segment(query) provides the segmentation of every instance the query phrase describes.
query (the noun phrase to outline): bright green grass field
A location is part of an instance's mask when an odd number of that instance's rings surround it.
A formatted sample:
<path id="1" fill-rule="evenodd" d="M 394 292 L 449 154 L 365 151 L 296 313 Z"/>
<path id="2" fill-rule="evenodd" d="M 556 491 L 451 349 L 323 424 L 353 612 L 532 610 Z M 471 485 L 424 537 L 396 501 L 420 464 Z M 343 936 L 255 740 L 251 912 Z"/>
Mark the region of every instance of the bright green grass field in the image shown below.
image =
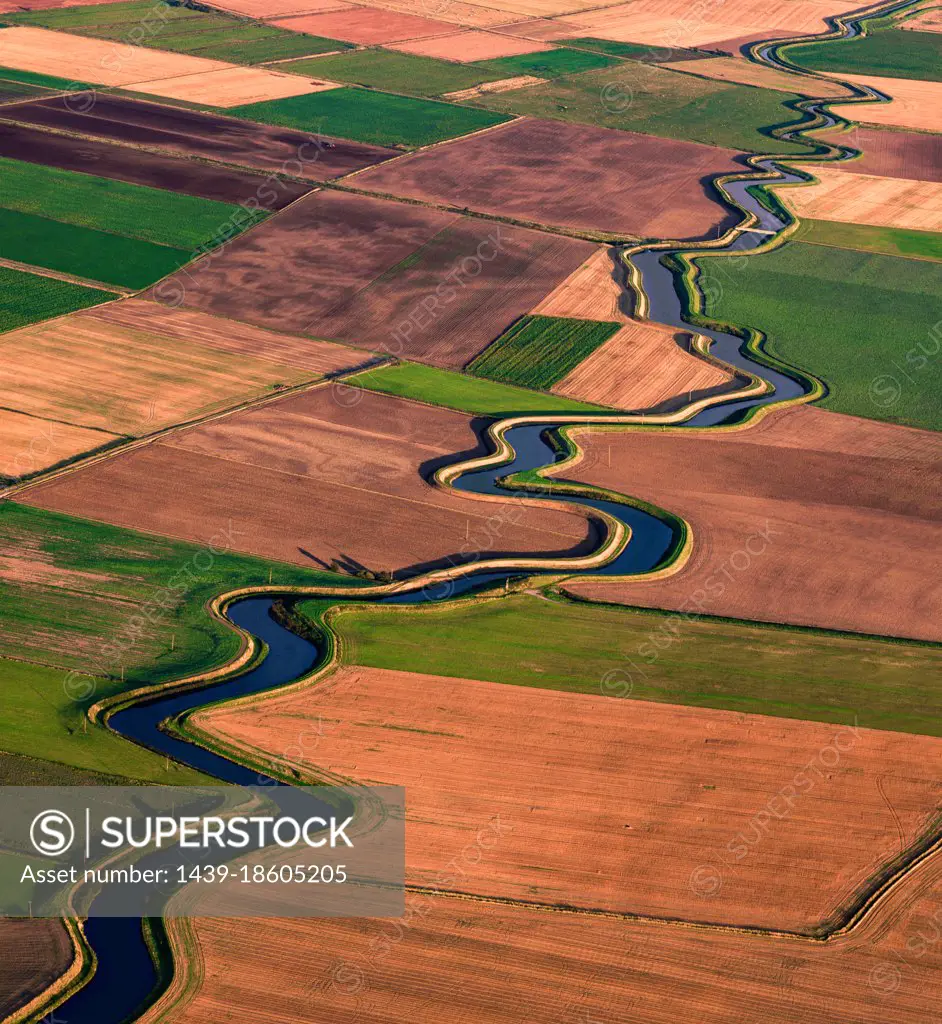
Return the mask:
<path id="1" fill-rule="evenodd" d="M 364 49 L 348 54 L 331 55 L 279 65 L 277 70 L 298 73 L 331 81 L 354 83 L 367 87 L 428 97 L 474 87 L 484 82 L 497 80 L 505 76 L 478 65 L 466 65 L 420 56 L 376 49 Z"/>
<path id="2" fill-rule="evenodd" d="M 286 30 L 282 33 L 252 40 L 236 38 L 204 46 L 201 39 L 199 47 L 187 51 L 196 56 L 245 64 L 256 64 L 350 48 L 350 44 L 318 36 L 300 34 Z M 285 70 L 279 66 L 276 70 Z"/>
<path id="3" fill-rule="evenodd" d="M 4 185 L 0 194 L 0 206 L 65 222 L 171 246 L 189 249 L 211 241 L 235 218 L 242 228 L 265 217 L 264 211 L 247 211 L 236 205 L 51 167 L 0 157 L 0 176 Z"/>
<path id="4" fill-rule="evenodd" d="M 144 288 L 177 269 L 190 260 L 191 252 L 31 215 L 0 208 L 0 257 L 82 277 L 93 281 L 137 289 Z"/>
<path id="5" fill-rule="evenodd" d="M 575 412 L 604 411 L 601 407 L 565 398 L 469 376 L 464 374 L 413 363 L 403 363 L 370 369 L 346 379 L 348 383 L 370 390 L 421 401 L 473 414 L 499 417 L 514 414 L 565 411 Z"/>
<path id="6" fill-rule="evenodd" d="M 631 698 L 834 723 L 893 730 L 942 736 L 942 692 L 937 684 L 942 665 L 942 648 L 707 618 L 691 621 L 668 614 L 520 595 L 479 602 L 468 601 L 414 610 L 394 607 L 345 610 L 332 620 L 342 640 L 345 663 L 607 696 Z"/>
<path id="7" fill-rule="evenodd" d="M 0 78 L 6 82 L 17 82 L 56 90 L 65 91 L 69 90 L 74 91 L 95 88 L 90 83 L 79 83 L 71 80 L 45 74 L 8 68 L 0 67 Z"/>
<path id="8" fill-rule="evenodd" d="M 802 222 L 794 237 L 807 242 L 910 258 L 942 261 L 942 234 L 935 232 L 852 224 L 819 220 L 808 220 Z"/>
<path id="9" fill-rule="evenodd" d="M 855 73 L 938 81 L 942 81 L 942 34 L 894 29 L 878 29 L 865 36 L 789 47 L 783 52 L 788 59 L 803 67 L 814 70 Z"/>
<path id="10" fill-rule="evenodd" d="M 527 75 L 551 79 L 571 74 L 606 68 L 621 63 L 617 58 L 597 53 L 574 49 L 558 48 L 485 61 L 477 65 L 499 73 L 506 78 Z"/>
<path id="11" fill-rule="evenodd" d="M 477 376 L 537 389 L 548 389 L 561 380 L 597 348 L 621 328 L 621 324 L 534 315 L 528 315 L 521 318 L 468 365 L 467 371 Z"/>
<path id="12" fill-rule="evenodd" d="M 506 117 L 478 109 L 350 87 L 270 101 L 265 101 L 226 109 L 227 115 L 270 124 L 310 131 L 381 145 L 411 147 L 421 146 L 462 135 L 504 122 Z"/>
<path id="13" fill-rule="evenodd" d="M 2 21 L 13 24 L 24 24 L 66 30 L 75 30 L 90 26 L 107 25 L 144 26 L 146 31 L 159 31 L 160 26 L 184 19 L 193 20 L 197 23 L 210 15 L 181 6 L 172 6 L 150 0 L 130 0 L 130 2 L 108 3 L 77 7 L 29 11 L 3 14 Z"/>
<path id="14" fill-rule="evenodd" d="M 696 51 L 655 46 L 651 45 L 600 39 L 593 37 L 577 37 L 557 41 L 559 45 L 567 45 L 604 54 L 641 61 L 677 61 L 696 58 L 702 56 Z"/>
<path id="15" fill-rule="evenodd" d="M 477 101 L 490 109 L 639 132 L 762 153 L 812 153 L 811 147 L 771 139 L 765 129 L 801 120 L 799 114 L 784 104 L 799 97 L 777 91 L 716 82 L 636 61 L 622 61 L 617 67 L 581 74 L 501 94 L 484 95 Z"/>
<path id="16" fill-rule="evenodd" d="M 116 297 L 114 293 L 86 287 L 38 275 L 0 267 L 0 332 L 8 331 L 39 321 L 91 306 Z"/>
<path id="17" fill-rule="evenodd" d="M 942 406 L 937 399 L 942 389 L 942 313 L 939 301 L 939 266 L 935 263 L 798 242 L 790 242 L 772 252 L 752 255 L 728 271 L 720 258 L 700 258 L 704 288 L 711 297 L 706 313 L 726 322 L 754 327 L 768 334 L 768 351 L 824 380 L 830 391 L 820 404 L 836 411 L 929 429 L 942 429 Z"/>

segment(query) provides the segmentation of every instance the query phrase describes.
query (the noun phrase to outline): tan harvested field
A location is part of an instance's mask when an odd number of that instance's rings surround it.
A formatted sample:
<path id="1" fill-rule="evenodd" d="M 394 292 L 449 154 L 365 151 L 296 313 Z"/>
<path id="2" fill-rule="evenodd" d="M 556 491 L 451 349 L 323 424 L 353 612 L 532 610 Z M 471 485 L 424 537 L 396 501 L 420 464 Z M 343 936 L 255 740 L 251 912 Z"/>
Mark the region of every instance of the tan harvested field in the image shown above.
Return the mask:
<path id="1" fill-rule="evenodd" d="M 33 473 L 115 440 L 117 435 L 31 415 L 4 408 L 0 412 L 0 476 L 15 478 Z"/>
<path id="2" fill-rule="evenodd" d="M 661 406 L 679 397 L 685 401 L 702 393 L 735 386 L 732 375 L 690 353 L 677 342 L 690 336 L 676 330 L 645 322 L 631 322 L 615 334 L 552 388 L 553 393 L 626 410 L 642 410 Z"/>
<path id="3" fill-rule="evenodd" d="M 550 316 L 607 321 L 627 320 L 626 315 L 620 311 L 619 301 L 624 292 L 616 279 L 616 271 L 610 249 L 600 247 L 586 262 L 533 308 L 532 313 Z"/>
<path id="4" fill-rule="evenodd" d="M 942 581 L 926 571 L 942 544 L 942 516 L 937 499 L 942 482 L 942 438 L 937 434 L 802 406 L 769 415 L 757 425 L 746 430 L 697 432 L 690 430 L 599 432 L 583 438 L 592 456 L 566 474 L 647 499 L 684 517 L 692 525 L 695 549 L 683 570 L 661 580 L 612 582 L 582 581 L 566 586 L 581 597 L 642 606 L 936 641 L 942 640 Z"/>
<path id="5" fill-rule="evenodd" d="M 419 16 L 429 17 L 446 22 L 453 26 L 458 25 L 481 28 L 503 26 L 511 22 L 525 20 L 525 16 L 512 14 L 496 8 L 480 6 L 474 3 L 461 0 L 375 0 L 368 6 Z"/>
<path id="6" fill-rule="evenodd" d="M 470 416 L 359 390 L 351 406 L 349 392 L 326 386 L 174 434 L 164 442 L 153 443 L 31 489 L 21 496 L 26 503 L 201 543 L 222 528 L 234 528 L 234 549 L 308 566 L 335 559 L 377 570 L 393 570 L 489 548 L 491 553 L 556 552 L 593 547 L 597 542 L 579 513 L 526 506 L 520 502 L 496 504 L 460 496 L 427 484 L 419 471 L 424 464 L 478 448 Z"/>
<path id="7" fill-rule="evenodd" d="M 344 0 L 222 0 L 222 2 L 214 3 L 214 7 L 246 16 L 253 19 L 266 20 L 281 17 L 314 13 L 322 11 L 347 9 L 355 5 Z"/>
<path id="8" fill-rule="evenodd" d="M 221 69 L 195 74 L 186 74 L 150 81 L 133 83 L 133 91 L 146 93 L 224 108 L 268 100 L 273 100 L 337 88 L 335 83 L 257 68 L 228 66 Z"/>
<path id="9" fill-rule="evenodd" d="M 336 343 L 274 332 L 241 322 L 182 308 L 175 308 L 136 298 L 129 298 L 79 315 L 128 328 L 128 336 L 134 337 L 138 333 L 189 342 L 194 345 L 304 370 L 306 378 L 332 374 L 360 366 L 370 355 Z"/>
<path id="10" fill-rule="evenodd" d="M 942 32 L 942 7 L 933 7 L 922 11 L 901 23 L 899 27 L 905 30 L 910 30 L 926 32 Z"/>
<path id="11" fill-rule="evenodd" d="M 461 62 L 480 61 L 540 51 L 550 48 L 548 44 L 492 32 L 471 30 L 463 32 L 398 43 L 390 48 L 413 54 Z"/>
<path id="12" fill-rule="evenodd" d="M 684 60 L 666 63 L 660 66 L 674 70 L 681 71 L 716 80 L 755 86 L 818 97 L 846 97 L 849 91 L 836 82 L 790 73 L 767 67 L 739 57 L 717 57 L 709 59 Z"/>
<path id="13" fill-rule="evenodd" d="M 356 175 L 358 187 L 433 202 L 451 204 L 494 215 L 588 231 L 604 231 L 622 236 L 682 238 L 703 237 L 736 220 L 711 193 L 709 183 L 715 175 L 742 169 L 737 151 L 683 141 L 662 139 L 643 134 L 548 120 L 522 118 L 483 133 L 415 153 Z"/>
<path id="14" fill-rule="evenodd" d="M 446 33 L 454 29 L 452 24 L 425 17 L 365 7 L 358 7 L 345 10 L 272 20 L 271 24 L 287 29 L 365 45 L 384 44 L 395 41 Z"/>
<path id="15" fill-rule="evenodd" d="M 924 133 L 899 131 L 855 125 L 849 132 L 818 132 L 816 138 L 857 149 L 862 154 L 843 168 L 849 172 L 916 180 L 942 182 L 942 136 Z"/>
<path id="16" fill-rule="evenodd" d="M 942 82 L 841 73 L 840 79 L 871 86 L 893 99 L 888 103 L 840 104 L 833 107 L 834 112 L 852 121 L 923 131 L 942 132 Z"/>
<path id="17" fill-rule="evenodd" d="M 0 922 L 0 1019 L 4 1019 L 11 1013 L 42 993 L 48 986 L 65 972 L 72 962 L 73 954 L 71 943 L 61 921 L 49 919 L 20 920 L 16 919 L 5 919 Z"/>
<path id="18" fill-rule="evenodd" d="M 801 217 L 861 224 L 931 231 L 942 231 L 942 182 L 928 182 L 856 173 L 856 162 L 840 169 L 817 165 L 804 166 L 820 180 L 817 184 L 791 189 L 784 189 L 777 194 Z"/>
<path id="19" fill-rule="evenodd" d="M 257 397 L 277 385 L 290 385 L 317 378 L 325 366 L 334 369 L 362 364 L 365 354 L 350 349 L 278 336 L 202 315 L 169 311 L 149 315 L 151 304 L 135 301 L 127 309 L 98 315 L 81 313 L 22 328 L 4 335 L 6 359 L 0 373 L 5 404 L 30 415 L 127 435 L 144 434 Z M 280 363 L 264 347 L 270 340 L 295 356 L 293 364 Z M 307 348 L 313 355 L 309 365 L 298 366 Z M 95 447 L 109 437 L 97 433 L 98 440 Z"/>
<path id="20" fill-rule="evenodd" d="M 153 293 L 157 298 L 284 331 L 333 339 L 450 368 L 460 368 L 579 266 L 595 249 L 591 243 L 419 206 L 341 192 L 320 192 L 308 196 L 228 244 L 221 256 L 212 255 L 157 286 Z"/>
<path id="21" fill-rule="evenodd" d="M 246 942 L 245 933 L 230 920 L 204 919 L 192 922 L 201 953 L 202 976 L 187 999 L 172 1008 L 169 995 L 142 1019 L 142 1024 L 203 1024 L 245 1007 L 258 1024 L 384 1024 L 406 1020 L 420 1024 L 521 1024 L 592 1024 L 603 1020 L 663 1024 L 927 1024 L 935 1020 L 942 991 L 942 943 L 931 941 L 942 915 L 942 865 L 937 857 L 923 864 L 856 934 L 827 944 L 563 913 L 420 894 L 407 897 L 411 915 L 402 921 L 358 920 L 265 920 L 263 933 Z"/>
<path id="22" fill-rule="evenodd" d="M 545 79 L 527 75 L 491 82 L 487 82 L 475 87 L 444 94 L 442 98 L 458 102 L 466 101 L 484 95 L 511 91 L 528 86 L 543 84 Z"/>
<path id="23" fill-rule="evenodd" d="M 800 931 L 816 927 L 900 850 L 901 835 L 907 845 L 925 830 L 938 810 L 942 789 L 934 768 L 942 751 L 939 739 L 719 711 L 349 665 L 315 685 L 240 707 L 200 712 L 195 721 L 225 739 L 278 758 L 298 748 L 297 737 L 315 721 L 327 723 L 305 765 L 364 784 L 403 785 L 408 793 L 406 881 L 417 886 L 554 905 Z M 764 836 L 754 818 L 802 770 L 820 761 L 820 779 Z M 707 901 L 690 878 L 704 862 L 717 864 L 724 873 L 723 889 Z M 489 824 L 496 834 L 456 882 L 447 869 Z"/>

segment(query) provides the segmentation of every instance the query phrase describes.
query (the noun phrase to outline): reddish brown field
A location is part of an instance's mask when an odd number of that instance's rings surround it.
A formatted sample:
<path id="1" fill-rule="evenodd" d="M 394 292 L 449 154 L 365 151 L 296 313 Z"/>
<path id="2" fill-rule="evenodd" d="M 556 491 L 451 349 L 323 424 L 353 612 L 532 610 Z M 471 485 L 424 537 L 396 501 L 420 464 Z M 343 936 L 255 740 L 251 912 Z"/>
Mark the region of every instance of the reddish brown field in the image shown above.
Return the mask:
<path id="1" fill-rule="evenodd" d="M 200 158 L 204 158 L 317 181 L 338 177 L 397 155 L 396 151 L 345 140 L 331 140 L 332 148 L 318 144 L 318 137 L 306 133 L 267 126 L 214 114 L 98 93 L 94 106 L 86 112 L 70 109 L 57 100 L 34 101 L 2 107 L 2 117 L 38 126 Z M 270 204 L 269 194 L 290 194 L 296 185 L 283 180 L 272 185 L 260 200 Z M 192 173 L 195 179 L 208 168 L 195 163 Z"/>
<path id="2" fill-rule="evenodd" d="M 11 13 L 34 10 L 43 10 L 94 5 L 110 2 L 118 2 L 118 0 L 0 0 L 0 13 Z"/>
<path id="3" fill-rule="evenodd" d="M 462 62 L 488 60 L 549 49 L 547 44 L 486 31 L 471 30 L 432 38 L 400 43 L 391 48 L 419 55 Z"/>
<path id="4" fill-rule="evenodd" d="M 386 168 L 377 168 L 356 176 L 357 186 L 428 201 L 449 203 L 500 216 L 590 231 L 603 231 L 623 235 L 693 238 L 713 233 L 731 217 L 708 191 L 707 181 L 715 175 L 740 169 L 735 151 L 632 133 L 546 120 L 523 119 L 475 136 L 402 158 Z"/>
<path id="5" fill-rule="evenodd" d="M 897 131 L 856 125 L 850 132 L 820 133 L 815 137 L 861 150 L 863 155 L 846 165 L 846 171 L 907 179 L 942 182 L 942 136 L 924 133 Z"/>
<path id="6" fill-rule="evenodd" d="M 26 503 L 201 543 L 222 528 L 233 530 L 234 549 L 304 565 L 319 565 L 333 559 L 378 570 L 393 570 L 450 557 L 465 561 L 464 552 L 555 552 L 593 547 L 597 542 L 578 513 L 478 501 L 430 486 L 419 473 L 423 464 L 477 448 L 477 438 L 469 416 L 358 390 L 351 406 L 350 393 L 328 386 L 172 435 L 164 442 L 150 444 L 29 490 L 22 496 Z"/>
<path id="7" fill-rule="evenodd" d="M 942 132 L 942 82 L 842 73 L 840 79 L 872 86 L 891 98 L 890 103 L 838 104 L 832 108 L 834 112 L 852 121 L 929 132 Z"/>
<path id="8" fill-rule="evenodd" d="M 635 431 L 588 435 L 585 443 L 605 449 L 572 475 L 654 502 L 684 517 L 693 526 L 694 552 L 682 571 L 664 579 L 628 582 L 584 581 L 566 587 L 582 597 L 650 607 L 938 641 L 942 639 L 942 582 L 927 570 L 942 544 L 942 516 L 937 499 L 942 482 L 942 438 L 938 434 L 841 415 L 808 407 L 799 407 L 766 417 L 758 426 L 733 432 Z"/>
<path id="9" fill-rule="evenodd" d="M 938 739 L 727 712 L 347 665 L 317 685 L 242 707 L 200 713 L 195 721 L 222 737 L 275 757 L 300 749 L 297 738 L 316 720 L 326 724 L 305 765 L 363 783 L 401 785 L 407 792 L 407 882 L 419 886 L 546 904 L 799 931 L 817 926 L 898 852 L 924 831 L 937 810 L 941 788 L 933 767 L 942 752 Z M 780 797 L 781 819 L 763 828 L 754 820 L 804 768 L 821 760 L 818 783 L 796 799 L 793 814 Z M 722 888 L 705 899 L 699 869 L 707 863 L 722 875 Z M 447 866 L 461 863 L 460 879 Z M 477 845 L 482 828 L 492 833 Z"/>
<path id="10" fill-rule="evenodd" d="M 403 13 L 430 17 L 457 25 L 484 28 L 495 26 L 503 26 L 510 22 L 525 20 L 524 16 L 512 14 L 494 7 L 484 6 L 462 0 L 373 0 L 369 6 Z"/>
<path id="11" fill-rule="evenodd" d="M 269 209 L 279 209 L 310 191 L 311 185 L 285 179 L 276 189 L 261 175 L 163 155 L 100 141 L 84 140 L 78 145 L 73 137 L 55 134 L 26 126 L 0 123 L 0 155 L 60 168 L 77 171 L 225 202 L 242 203 L 261 194 L 273 193 L 273 198 L 262 206 Z"/>
<path id="12" fill-rule="evenodd" d="M 72 962 L 73 954 L 71 943 L 61 922 L 54 920 L 27 920 L 5 919 L 0 922 L 0 1018 L 4 1019 L 11 1013 L 42 993 L 48 986 L 65 972 Z"/>
<path id="13" fill-rule="evenodd" d="M 270 23 L 287 29 L 364 45 L 372 45 L 450 32 L 454 28 L 450 23 L 412 15 L 365 7 L 358 7 L 345 10 L 278 19 L 273 19 Z"/>
<path id="14" fill-rule="evenodd" d="M 645 322 L 630 322 L 595 351 L 552 388 L 554 393 L 621 409 L 645 410 L 661 406 L 680 396 L 685 402 L 716 389 L 737 386 L 730 374 L 687 351 L 678 341 L 690 336 L 672 329 Z"/>
<path id="15" fill-rule="evenodd" d="M 345 9 L 355 5 L 342 0 L 225 0 L 214 5 L 222 10 L 229 11 L 251 18 L 263 20 L 292 15 L 308 14 L 320 11 Z"/>
<path id="16" fill-rule="evenodd" d="M 448 367 L 460 368 L 569 274 L 595 249 L 590 243 L 397 202 L 337 192 L 321 192 L 308 197 L 228 244 L 222 254 L 213 254 L 158 286 L 152 294 L 160 301 L 177 303 L 281 330 L 339 340 Z"/>

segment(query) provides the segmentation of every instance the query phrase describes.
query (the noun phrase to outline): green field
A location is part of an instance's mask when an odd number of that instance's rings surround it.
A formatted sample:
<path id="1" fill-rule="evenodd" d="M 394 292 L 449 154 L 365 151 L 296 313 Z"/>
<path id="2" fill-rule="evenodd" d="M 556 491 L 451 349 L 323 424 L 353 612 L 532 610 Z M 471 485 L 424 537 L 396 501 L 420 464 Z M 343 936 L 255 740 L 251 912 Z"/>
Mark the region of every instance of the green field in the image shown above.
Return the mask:
<path id="1" fill-rule="evenodd" d="M 465 134 L 506 121 L 506 117 L 478 109 L 350 87 L 272 101 L 265 101 L 227 109 L 225 114 L 254 121 L 326 134 L 385 146 L 418 147 Z"/>
<path id="2" fill-rule="evenodd" d="M 39 321 L 91 306 L 116 297 L 113 293 L 7 268 L 0 266 L 0 332 L 8 331 Z"/>
<path id="3" fill-rule="evenodd" d="M 392 607 L 345 610 L 332 620 L 341 638 L 346 663 L 598 695 L 615 696 L 850 725 L 942 736 L 942 693 L 937 684 L 942 665 L 942 648 L 713 619 L 685 620 L 682 616 L 520 595 L 481 602 L 468 601 L 413 610 Z M 308 601 L 307 607 L 313 614 L 319 606 Z"/>
<path id="4" fill-rule="evenodd" d="M 108 284 L 137 289 L 144 288 L 183 265 L 192 257 L 189 251 L 169 247 L 19 212 L 0 208 L 0 257 L 26 263 Z"/>
<path id="5" fill-rule="evenodd" d="M 800 45 L 786 48 L 783 55 L 799 66 L 814 70 L 942 81 L 942 33 L 907 31 L 891 28 L 877 28 L 866 35 L 848 39 Z"/>
<path id="6" fill-rule="evenodd" d="M 446 93 L 474 87 L 484 82 L 496 80 L 504 76 L 475 65 L 466 65 L 425 57 L 376 49 L 364 49 L 348 54 L 331 55 L 279 65 L 278 70 L 298 73 L 333 81 L 357 84 L 366 87 L 433 98 Z"/>
<path id="7" fill-rule="evenodd" d="M 286 30 L 279 34 L 253 40 L 234 39 L 205 46 L 201 45 L 189 51 L 196 56 L 245 64 L 255 64 L 345 49 L 350 46 L 346 43 L 322 37 L 297 33 Z M 276 70 L 285 70 L 279 66 Z"/>
<path id="8" fill-rule="evenodd" d="M 2 18 L 5 23 L 34 25 L 74 32 L 85 28 L 105 25 L 142 26 L 145 35 L 160 31 L 161 27 L 186 19 L 197 23 L 213 16 L 178 5 L 171 5 L 151 0 L 131 0 L 131 2 L 107 3 L 84 6 L 19 12 L 4 14 Z"/>
<path id="9" fill-rule="evenodd" d="M 474 375 L 539 390 L 548 389 L 558 382 L 621 328 L 617 323 L 529 315 L 521 318 L 468 365 L 467 370 Z"/>
<path id="10" fill-rule="evenodd" d="M 478 101 L 490 109 L 626 130 L 761 153 L 809 153 L 807 146 L 772 139 L 766 129 L 800 120 L 800 115 L 784 105 L 799 97 L 778 91 L 716 82 L 636 61 L 624 61 L 614 68 L 578 74 L 541 85 L 480 97 Z"/>
<path id="11" fill-rule="evenodd" d="M 8 68 L 0 67 L 0 78 L 5 82 L 16 82 L 61 91 L 73 91 L 91 89 L 95 87 L 91 84 L 75 82 L 71 80 L 45 74 Z"/>
<path id="12" fill-rule="evenodd" d="M 614 57 L 578 49 L 559 48 L 480 62 L 479 66 L 498 73 L 505 78 L 527 75 L 552 79 L 567 75 L 610 67 L 622 63 Z"/>
<path id="13" fill-rule="evenodd" d="M 498 417 L 522 413 L 604 411 L 601 407 L 563 397 L 546 394 L 419 364 L 406 362 L 364 371 L 347 379 L 347 382 L 370 390 L 421 401 L 474 414 Z"/>
<path id="14" fill-rule="evenodd" d="M 636 60 L 657 62 L 678 61 L 703 57 L 698 51 L 672 48 L 626 42 L 621 42 L 590 37 L 578 37 L 557 40 L 558 45 L 565 45 L 608 55 Z"/>
<path id="15" fill-rule="evenodd" d="M 931 429 L 942 429 L 942 409 L 937 398 L 942 388 L 942 367 L 939 295 L 939 268 L 936 263 L 809 244 L 797 241 L 763 254 L 754 254 L 727 271 L 722 258 L 699 258 L 705 290 L 715 296 L 706 312 L 722 321 L 751 326 L 768 333 L 768 351 L 824 380 L 830 391 L 820 404 L 836 411 Z"/>
<path id="16" fill-rule="evenodd" d="M 242 229 L 265 217 L 265 211 L 248 211 L 235 205 L 95 176 L 0 157 L 0 173 L 3 183 L 0 206 L 77 225 L 176 247 L 190 249 L 210 242 L 230 224 L 237 223 Z"/>
<path id="17" fill-rule="evenodd" d="M 819 220 L 802 221 L 794 238 L 807 242 L 909 258 L 942 261 L 942 234 L 935 232 L 852 224 Z"/>
<path id="18" fill-rule="evenodd" d="M 53 95 L 50 91 L 35 86 L 0 79 L 0 103 L 10 102 Z"/>

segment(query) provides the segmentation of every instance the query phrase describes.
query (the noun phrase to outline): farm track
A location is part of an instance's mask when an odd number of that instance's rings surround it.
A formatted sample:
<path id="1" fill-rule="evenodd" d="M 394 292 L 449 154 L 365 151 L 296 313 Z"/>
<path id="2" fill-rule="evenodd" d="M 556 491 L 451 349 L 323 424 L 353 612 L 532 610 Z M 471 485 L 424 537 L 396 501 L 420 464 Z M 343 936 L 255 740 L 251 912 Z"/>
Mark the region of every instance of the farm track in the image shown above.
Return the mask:
<path id="1" fill-rule="evenodd" d="M 411 579 L 357 588 L 355 594 L 346 587 L 244 587 L 218 596 L 207 606 L 210 614 L 241 635 L 241 652 L 228 664 L 156 687 L 144 687 L 93 706 L 88 713 L 93 721 L 104 724 L 119 711 L 172 692 L 197 689 L 240 675 L 259 659 L 262 648 L 254 636 L 227 617 L 227 608 L 246 597 L 381 598 L 418 591 L 480 572 L 567 576 L 601 568 L 616 558 L 630 541 L 631 527 L 604 512 L 595 514 L 607 527 L 606 539 L 593 554 L 577 558 L 501 558 L 431 571 Z M 743 214 L 743 220 L 716 240 L 697 245 L 675 242 L 631 246 L 622 250 L 628 284 L 635 293 L 635 315 L 644 319 L 650 308 L 641 273 L 631 258 L 645 251 L 671 252 L 683 272 L 681 280 L 686 293 L 685 319 L 697 327 L 713 328 L 703 315 L 703 297 L 696 285 L 697 269 L 689 260 L 700 254 L 735 255 L 735 242 L 759 221 L 755 214 L 737 203 L 728 187 L 731 183 L 784 181 L 786 174 L 762 165 L 796 162 L 806 164 L 847 158 L 851 150 L 818 142 L 820 153 L 792 158 L 753 156 L 747 160 L 754 171 L 721 176 L 713 183 L 725 201 Z M 942 851 L 942 834 L 937 823 L 875 876 L 841 908 L 837 908 L 816 934 L 747 928 L 629 914 L 614 915 L 625 920 L 708 930 L 756 933 L 798 941 L 830 942 L 879 924 L 874 920 L 879 910 L 904 888 L 911 875 Z M 669 414 L 584 415 L 570 420 L 564 415 L 519 416 L 492 423 L 488 430 L 491 453 L 439 469 L 434 478 L 436 485 L 451 488 L 465 473 L 512 464 L 517 454 L 505 435 L 516 426 L 594 426 L 635 429 L 682 424 L 710 408 L 769 395 L 773 389 L 760 376 L 750 374 L 747 384 L 736 392 L 705 397 Z M 773 409 L 814 400 L 824 394 L 824 385 L 796 369 L 783 367 L 761 351 L 761 335 L 749 329 L 740 332 L 752 361 L 799 379 L 805 390 L 800 396 L 749 407 L 738 422 L 713 429 L 746 430 Z M 77 955 L 71 971 L 45 994 L 7 1020 L 17 1022 L 35 1021 L 61 1003 L 88 978 L 94 958 L 77 923 L 68 922 Z M 901 11 L 912 3 L 880 4 L 862 13 L 828 19 L 832 33 L 751 46 L 752 60 L 819 78 L 796 68 L 777 52 L 785 45 L 854 35 L 865 18 Z M 792 107 L 807 117 L 799 126 L 781 126 L 770 133 L 776 137 L 798 137 L 828 125 L 820 109 L 836 100 L 797 100 Z M 259 753 L 220 744 L 188 725 L 186 718 L 170 727 L 180 735 L 208 747 L 217 746 L 224 755 L 250 767 Z M 666 564 L 659 566 L 651 575 L 679 572 L 689 555 L 693 541 L 688 528 Z M 288 685 L 305 685 L 333 668 L 339 656 L 336 635 L 328 635 L 326 656 L 313 672 Z M 792 217 L 781 230 L 750 252 L 768 251 L 784 243 L 798 225 Z M 538 478 L 575 466 L 584 454 L 572 443 L 567 460 L 536 471 Z M 596 488 L 554 483 L 539 484 L 540 493 L 595 494 Z M 438 896 L 532 907 L 528 902 L 434 890 Z M 872 88 L 848 84 L 854 103 L 884 101 L 888 98 Z M 549 912 L 587 914 L 611 913 L 562 905 L 541 907 Z M 695 342 L 701 354 L 729 370 L 729 366 L 709 353 L 709 338 L 701 334 Z M 474 499 L 504 503 L 509 499 L 491 494 L 473 494 Z M 796 185 L 814 180 L 808 174 L 800 173 Z M 533 481 L 513 486 L 533 490 Z M 409 891 L 426 892 L 421 886 L 406 886 Z"/>

